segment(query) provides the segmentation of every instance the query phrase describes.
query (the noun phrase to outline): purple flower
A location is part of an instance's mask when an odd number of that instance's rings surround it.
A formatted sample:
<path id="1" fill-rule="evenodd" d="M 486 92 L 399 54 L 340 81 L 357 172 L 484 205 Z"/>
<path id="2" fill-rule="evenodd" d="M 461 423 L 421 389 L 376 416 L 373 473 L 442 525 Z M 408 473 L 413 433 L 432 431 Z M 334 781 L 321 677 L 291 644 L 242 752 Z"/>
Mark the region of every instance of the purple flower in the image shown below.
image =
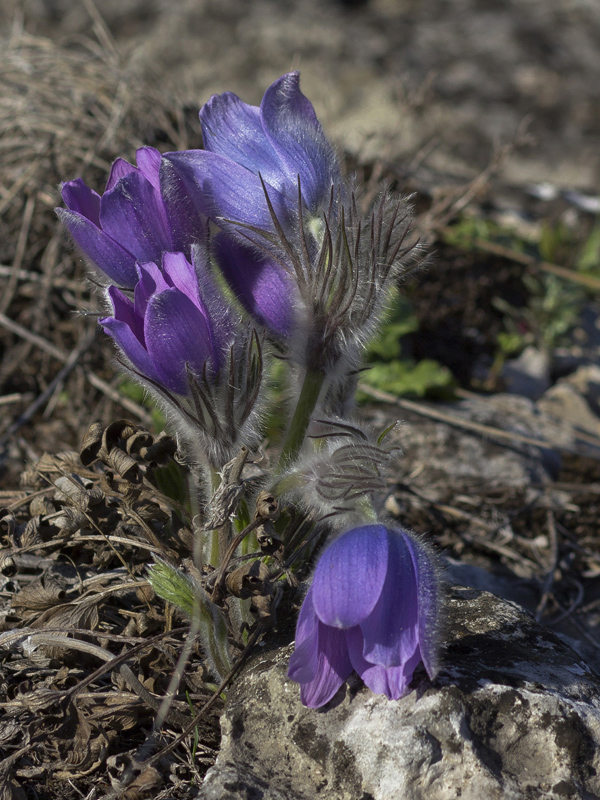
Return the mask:
<path id="1" fill-rule="evenodd" d="M 339 165 L 333 149 L 325 137 L 312 105 L 299 89 L 299 73 L 291 72 L 281 77 L 268 88 L 259 107 L 248 105 L 233 93 L 215 94 L 200 112 L 205 150 L 191 151 L 167 154 L 163 168 L 163 177 L 171 192 L 188 194 L 202 213 L 216 218 L 229 234 L 218 237 L 217 251 L 220 264 L 226 278 L 247 310 L 277 336 L 286 335 L 292 328 L 298 289 L 291 277 L 294 270 L 287 253 L 281 257 L 280 247 L 269 246 L 268 237 L 280 239 L 282 233 L 296 240 L 299 214 L 305 214 L 308 220 L 318 217 L 330 200 L 333 186 L 340 186 Z M 303 246 L 315 257 L 319 246 L 309 231 Z"/>
<path id="2" fill-rule="evenodd" d="M 57 209 L 58 216 L 84 254 L 115 283 L 122 287 L 132 289 L 138 281 L 136 262 L 160 262 L 164 252 L 182 250 L 189 256 L 191 242 L 203 236 L 202 226 L 196 222 L 194 229 L 181 206 L 173 200 L 167 201 L 161 191 L 160 176 L 161 154 L 155 148 L 143 147 L 137 151 L 137 168 L 120 158 L 113 163 L 105 191 L 102 197 L 86 185 L 81 178 L 62 184 L 62 195 L 68 209 Z"/>
<path id="3" fill-rule="evenodd" d="M 376 524 L 355 528 L 337 538 L 323 553 L 316 567 L 313 582 L 304 601 L 297 624 L 295 650 L 290 660 L 288 677 L 301 684 L 301 699 L 305 706 L 316 708 L 328 702 L 354 669 L 373 692 L 386 695 L 390 699 L 398 699 L 406 693 L 415 668 L 422 661 L 429 676 L 433 679 L 437 668 L 436 632 L 439 614 L 438 578 L 431 554 L 412 536 L 405 532 Z"/>
<path id="4" fill-rule="evenodd" d="M 205 149 L 166 154 L 160 169 L 164 195 L 177 198 L 182 207 L 194 206 L 201 216 L 213 219 L 221 229 L 214 242 L 214 253 L 224 276 L 245 309 L 269 331 L 292 362 L 315 374 L 327 375 L 330 382 L 342 381 L 358 367 L 361 348 L 374 331 L 385 305 L 389 289 L 404 267 L 401 262 L 414 246 L 406 241 L 412 215 L 405 202 L 385 191 L 364 215 L 350 184 L 342 179 L 336 154 L 324 134 L 310 101 L 300 92 L 298 72 L 290 72 L 269 86 L 259 107 L 248 105 L 231 92 L 213 96 L 200 112 Z"/>
<path id="5" fill-rule="evenodd" d="M 113 315 L 99 320 L 105 332 L 110 335 L 133 368 L 156 384 L 178 394 L 185 395 L 189 390 L 187 369 L 200 376 L 205 370 L 213 374 L 217 373 L 225 361 L 226 350 L 232 338 L 233 322 L 229 312 L 215 287 L 208 269 L 199 253 L 195 250 L 194 266 L 180 253 L 165 253 L 162 260 L 162 270 L 152 262 L 137 265 L 137 277 L 133 301 L 113 285 L 106 290 L 113 307 Z M 199 289 L 199 283 L 203 288 L 203 294 Z"/>

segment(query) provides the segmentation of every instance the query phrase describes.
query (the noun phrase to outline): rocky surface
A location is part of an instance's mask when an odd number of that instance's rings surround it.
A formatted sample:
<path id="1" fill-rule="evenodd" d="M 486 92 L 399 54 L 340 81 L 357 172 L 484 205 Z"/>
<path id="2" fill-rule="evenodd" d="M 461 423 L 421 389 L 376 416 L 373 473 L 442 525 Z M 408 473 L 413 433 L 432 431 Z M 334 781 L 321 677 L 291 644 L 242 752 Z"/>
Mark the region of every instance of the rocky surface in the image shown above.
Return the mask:
<path id="1" fill-rule="evenodd" d="M 572 422 L 547 413 L 540 404 L 520 395 L 498 394 L 491 396 L 471 396 L 458 402 L 436 406 L 434 410 L 445 416 L 437 420 L 404 408 L 382 407 L 372 417 L 375 427 L 383 429 L 395 419 L 400 418 L 400 423 L 394 433 L 394 443 L 403 451 L 395 472 L 399 483 L 406 485 L 430 501 L 447 501 L 458 494 L 465 496 L 474 491 L 474 497 L 484 491 L 492 491 L 502 487 L 522 488 L 527 491 L 531 484 L 543 484 L 554 480 L 560 467 L 561 449 L 574 448 L 579 433 Z M 539 441 L 543 446 L 532 445 L 531 440 Z M 494 431 L 501 431 L 501 437 L 494 436 Z M 475 429 L 468 427 L 472 423 L 480 427 Z M 516 434 L 516 439 L 504 434 Z M 526 441 L 517 437 L 527 437 Z"/>
<path id="2" fill-rule="evenodd" d="M 600 796 L 600 680 L 570 648 L 519 608 L 488 593 L 456 587 L 450 593 L 445 655 L 439 677 L 431 684 L 423 670 L 416 670 L 411 693 L 396 703 L 372 694 L 353 678 L 322 711 L 307 709 L 300 704 L 298 686 L 285 677 L 291 647 L 264 651 L 255 658 L 230 693 L 223 725 L 223 745 L 215 767 L 209 773 L 199 796 L 204 800 L 309 800 L 321 796 L 333 800 L 497 800 L 595 798 Z"/>

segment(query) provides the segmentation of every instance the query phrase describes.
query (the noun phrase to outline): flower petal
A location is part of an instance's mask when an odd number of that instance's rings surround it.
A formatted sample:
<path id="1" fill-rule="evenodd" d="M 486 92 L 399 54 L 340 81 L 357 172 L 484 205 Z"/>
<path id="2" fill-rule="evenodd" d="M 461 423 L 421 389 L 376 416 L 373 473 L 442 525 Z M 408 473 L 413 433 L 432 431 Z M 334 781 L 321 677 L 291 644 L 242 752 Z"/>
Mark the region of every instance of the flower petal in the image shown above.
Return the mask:
<path id="1" fill-rule="evenodd" d="M 297 622 L 295 638 L 295 648 L 290 660 L 287 674 L 289 678 L 299 683 L 310 683 L 316 676 L 318 665 L 318 629 L 319 621 L 314 611 L 312 600 L 312 586 L 308 591 L 301 608 Z"/>
<path id="2" fill-rule="evenodd" d="M 185 368 L 186 363 L 200 375 L 206 362 L 215 369 L 219 369 L 218 356 L 213 350 L 213 344 L 208 325 L 204 316 L 194 303 L 176 288 L 171 288 L 152 297 L 148 303 L 144 326 L 146 346 L 158 372 L 162 375 L 164 384 L 177 393 L 187 394 L 187 378 Z"/>
<path id="3" fill-rule="evenodd" d="M 146 146 L 136 150 L 136 160 L 139 170 L 142 174 L 152 185 L 157 192 L 160 192 L 160 178 L 159 180 L 161 160 L 162 156 L 158 150 L 150 146 Z"/>
<path id="4" fill-rule="evenodd" d="M 163 167 L 164 179 L 172 190 L 187 192 L 200 212 L 220 221 L 221 218 L 227 220 L 253 226 L 266 231 L 273 231 L 273 223 L 265 197 L 265 193 L 259 177 L 249 170 L 225 157 L 204 150 L 193 150 L 167 154 L 164 158 L 172 165 L 177 177 L 170 175 L 167 167 Z M 268 195 L 278 219 L 283 222 L 287 217 L 287 208 L 284 197 L 275 188 L 268 188 Z M 175 189 L 179 180 L 180 187 Z"/>
<path id="5" fill-rule="evenodd" d="M 412 657 L 419 645 L 419 612 L 416 579 L 411 553 L 401 532 L 388 529 L 389 554 L 386 578 L 380 593 L 380 598 L 370 615 L 362 620 L 360 626 L 364 640 L 363 653 L 364 658 L 371 663 L 387 667 L 401 666 Z"/>
<path id="6" fill-rule="evenodd" d="M 198 278 L 194 268 L 183 253 L 168 252 L 164 254 L 162 262 L 163 272 L 167 281 L 178 289 L 192 301 L 203 313 L 206 317 L 206 311 L 199 293 Z"/>
<path id="7" fill-rule="evenodd" d="M 388 530 L 382 525 L 369 525 L 353 529 L 336 539 L 323 553 L 316 567 L 313 584 L 313 603 L 318 617 L 324 624 L 344 629 L 353 627 L 369 617 L 378 604 L 388 569 Z"/>
<path id="8" fill-rule="evenodd" d="M 107 317 L 99 320 L 99 323 L 110 337 L 111 336 L 119 348 L 136 369 L 155 382 L 162 383 L 162 376 L 159 375 L 151 358 L 143 345 L 126 322 L 118 320 L 113 317 Z"/>
<path id="9" fill-rule="evenodd" d="M 304 705 L 311 708 L 318 708 L 329 701 L 352 672 L 353 668 L 349 658 L 344 632 L 330 627 L 317 622 L 318 632 L 318 661 L 314 679 L 301 685 L 301 700 Z"/>
<path id="10" fill-rule="evenodd" d="M 407 693 L 415 669 L 422 657 L 418 649 L 409 657 L 405 663 L 399 666 L 387 667 L 372 664 L 364 659 L 362 655 L 363 643 L 363 637 L 359 627 L 355 627 L 346 632 L 350 660 L 353 667 L 368 688 L 375 693 L 387 695 L 388 699 L 397 700 Z"/>
<path id="11" fill-rule="evenodd" d="M 145 348 L 143 325 L 143 318 L 136 313 L 134 303 L 117 288 L 111 285 L 106 292 L 113 306 L 113 316 L 116 321 L 123 322 L 129 327 L 136 337 Z"/>
<path id="12" fill-rule="evenodd" d="M 416 539 L 405 533 L 405 540 L 412 557 L 418 591 L 419 623 L 419 645 L 424 667 L 432 680 L 437 673 L 439 665 L 439 657 L 438 632 L 441 609 L 439 586 L 439 579 L 433 561 L 426 548 Z"/>
<path id="13" fill-rule="evenodd" d="M 278 157 L 288 180 L 296 188 L 299 176 L 303 198 L 313 212 L 328 197 L 332 184 L 339 181 L 338 163 L 333 149 L 325 137 L 312 105 L 299 89 L 299 72 L 290 72 L 273 83 L 266 91 L 261 104 L 261 113 L 264 129 Z"/>
<path id="14" fill-rule="evenodd" d="M 136 314 L 140 319 L 144 319 L 149 301 L 156 294 L 173 287 L 166 281 L 162 272 L 154 262 L 149 262 L 144 264 L 139 264 L 137 268 L 139 280 L 135 287 L 134 296 L 134 302 Z"/>
<path id="15" fill-rule="evenodd" d="M 280 190 L 285 190 L 286 176 L 272 146 L 263 129 L 259 108 L 245 103 L 236 95 L 230 92 L 214 96 L 201 108 L 200 115 L 205 150 L 224 156 L 245 167 L 256 174 L 260 173 L 268 184 Z"/>
<path id="16" fill-rule="evenodd" d="M 208 201 L 186 173 L 186 181 L 177 168 L 166 158 L 162 158 L 160 166 L 160 182 L 161 192 L 171 233 L 173 251 L 183 251 L 188 257 L 191 249 L 197 242 L 205 246 L 208 241 L 208 219 L 209 205 Z"/>
<path id="17" fill-rule="evenodd" d="M 221 271 L 244 308 L 273 334 L 277 337 L 284 337 L 289 335 L 293 326 L 295 302 L 295 286 L 284 268 L 266 257 L 257 253 L 249 246 L 244 246 L 225 234 L 218 234 L 214 240 L 214 249 Z"/>
<path id="18" fill-rule="evenodd" d="M 101 202 L 100 221 L 102 229 L 113 239 L 121 244 L 140 261 L 160 261 L 163 252 L 172 249 L 166 214 L 161 198 L 152 185 L 138 169 L 119 180 L 115 187 L 103 195 Z"/>
<path id="19" fill-rule="evenodd" d="M 100 196 L 86 185 L 82 179 L 79 178 L 62 184 L 61 191 L 62 197 L 68 208 L 68 209 L 81 215 L 99 227 L 100 201 Z"/>
<path id="20" fill-rule="evenodd" d="M 239 314 L 230 298 L 226 298 L 223 289 L 218 285 L 215 275 L 217 271 L 213 264 L 210 256 L 204 247 L 200 245 L 193 245 L 191 251 L 192 263 L 194 268 L 196 284 L 200 289 L 200 298 L 202 305 L 206 310 L 207 316 L 211 321 L 211 326 L 217 340 L 226 348 L 232 343 L 239 328 Z"/>
<path id="21" fill-rule="evenodd" d="M 56 212 L 61 222 L 68 230 L 74 241 L 87 257 L 112 281 L 120 286 L 127 288 L 133 288 L 137 281 L 137 273 L 135 265 L 135 257 L 101 230 L 93 223 L 80 214 L 64 209 L 58 208 Z"/>
<path id="22" fill-rule="evenodd" d="M 105 193 L 112 190 L 122 178 L 123 178 L 138 171 L 137 169 L 123 158 L 117 158 L 111 166 L 111 170 L 109 176 L 105 189 Z"/>

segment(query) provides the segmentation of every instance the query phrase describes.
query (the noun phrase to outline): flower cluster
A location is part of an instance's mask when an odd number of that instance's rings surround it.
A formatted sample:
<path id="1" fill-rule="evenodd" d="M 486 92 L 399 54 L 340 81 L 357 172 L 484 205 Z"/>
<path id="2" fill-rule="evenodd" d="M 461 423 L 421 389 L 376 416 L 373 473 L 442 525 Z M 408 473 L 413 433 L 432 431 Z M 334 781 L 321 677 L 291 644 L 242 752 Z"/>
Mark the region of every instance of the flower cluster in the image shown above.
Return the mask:
<path id="1" fill-rule="evenodd" d="M 277 581 L 299 557 L 308 558 L 322 535 L 358 525 L 335 539 L 321 556 L 298 622 L 296 649 L 290 664 L 290 676 L 300 684 L 304 704 L 316 707 L 327 702 L 354 669 L 371 689 L 396 699 L 405 692 L 418 662 L 434 677 L 439 596 L 433 556 L 413 535 L 376 524 L 370 496 L 383 487 L 383 472 L 391 451 L 372 443 L 349 415 L 364 343 L 376 332 L 391 287 L 414 263 L 415 245 L 410 236 L 410 208 L 386 190 L 367 208 L 353 183 L 344 177 L 335 150 L 326 138 L 310 101 L 300 92 L 298 72 L 290 72 L 271 84 L 257 108 L 230 93 L 213 96 L 200 112 L 204 149 L 162 154 L 149 146 L 137 150 L 137 167 L 119 158 L 113 165 L 104 193 L 99 195 L 78 178 L 62 185 L 65 206 L 57 214 L 92 267 L 106 310 L 98 322 L 116 344 L 120 363 L 158 400 L 174 424 L 209 513 L 203 553 L 214 568 L 210 578 L 189 579 L 162 562 L 154 568 L 155 589 L 168 599 L 187 593 L 183 608 L 199 608 L 211 663 L 226 665 L 235 602 L 252 597 L 251 610 L 262 625 L 273 619 Z M 279 458 L 272 469 L 264 468 L 260 495 L 244 479 L 245 462 L 267 431 L 268 393 L 263 376 L 265 357 L 277 357 L 285 367 L 290 405 L 276 404 L 273 414 L 287 417 L 281 439 Z M 235 550 L 253 532 L 259 550 L 232 571 Z M 279 517 L 279 503 L 288 503 L 293 513 Z M 262 559 L 275 558 L 280 568 L 274 571 Z M 254 519 L 248 524 L 248 503 L 255 503 Z M 220 608 L 226 595 L 228 614 Z"/>

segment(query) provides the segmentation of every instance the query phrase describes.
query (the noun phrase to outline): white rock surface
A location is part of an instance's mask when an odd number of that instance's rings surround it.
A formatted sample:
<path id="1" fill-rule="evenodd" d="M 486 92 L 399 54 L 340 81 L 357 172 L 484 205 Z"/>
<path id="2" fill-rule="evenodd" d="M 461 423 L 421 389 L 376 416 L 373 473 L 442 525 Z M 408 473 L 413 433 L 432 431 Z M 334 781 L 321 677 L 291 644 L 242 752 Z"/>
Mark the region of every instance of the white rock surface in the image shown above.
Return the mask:
<path id="1" fill-rule="evenodd" d="M 442 670 L 433 685 L 421 669 L 414 676 L 411 694 L 394 703 L 368 692 L 356 677 L 343 687 L 328 706 L 320 710 L 305 709 L 300 703 L 298 686 L 285 677 L 291 646 L 257 655 L 230 693 L 224 720 L 222 750 L 201 791 L 201 800 L 312 800 L 317 797 L 338 800 L 492 800 L 591 798 L 600 797 L 600 680 L 573 651 L 519 608 L 490 594 L 470 589 L 453 589 L 449 601 L 447 646 Z"/>

